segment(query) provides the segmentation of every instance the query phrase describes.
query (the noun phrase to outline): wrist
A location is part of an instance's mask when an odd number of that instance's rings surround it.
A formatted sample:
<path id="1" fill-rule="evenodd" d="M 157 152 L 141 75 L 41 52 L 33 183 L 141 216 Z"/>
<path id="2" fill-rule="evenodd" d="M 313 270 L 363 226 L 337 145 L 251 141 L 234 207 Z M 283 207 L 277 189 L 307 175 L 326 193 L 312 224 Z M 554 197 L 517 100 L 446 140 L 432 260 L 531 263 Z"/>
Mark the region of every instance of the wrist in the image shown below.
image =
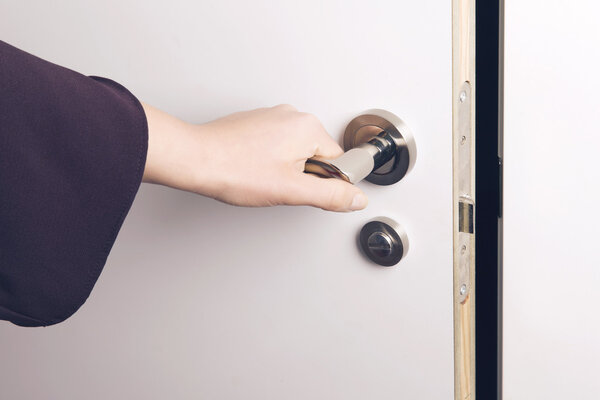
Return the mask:
<path id="1" fill-rule="evenodd" d="M 198 134 L 199 126 L 187 123 L 146 104 L 142 103 L 145 111 L 148 124 L 148 150 L 143 178 L 143 182 L 165 185 L 183 190 L 190 190 L 197 185 L 196 180 L 199 172 L 192 163 L 198 159 L 204 158 L 203 150 L 207 147 L 209 141 L 203 141 L 202 146 L 199 146 Z"/>

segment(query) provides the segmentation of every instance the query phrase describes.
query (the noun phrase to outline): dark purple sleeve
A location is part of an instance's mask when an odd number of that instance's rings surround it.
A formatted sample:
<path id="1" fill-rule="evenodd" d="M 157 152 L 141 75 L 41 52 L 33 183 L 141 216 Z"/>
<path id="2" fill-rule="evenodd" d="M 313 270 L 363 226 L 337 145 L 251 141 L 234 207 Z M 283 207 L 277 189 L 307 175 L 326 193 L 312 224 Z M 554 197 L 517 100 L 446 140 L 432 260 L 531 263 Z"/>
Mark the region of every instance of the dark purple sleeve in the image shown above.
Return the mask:
<path id="1" fill-rule="evenodd" d="M 130 208 L 142 180 L 148 145 L 147 121 L 141 104 L 126 88 L 109 79 L 86 76 L 43 60 L 0 41 L 0 318 L 24 326 L 44 326 L 58 323 L 72 315 L 85 302 L 100 274 L 126 215 Z"/>

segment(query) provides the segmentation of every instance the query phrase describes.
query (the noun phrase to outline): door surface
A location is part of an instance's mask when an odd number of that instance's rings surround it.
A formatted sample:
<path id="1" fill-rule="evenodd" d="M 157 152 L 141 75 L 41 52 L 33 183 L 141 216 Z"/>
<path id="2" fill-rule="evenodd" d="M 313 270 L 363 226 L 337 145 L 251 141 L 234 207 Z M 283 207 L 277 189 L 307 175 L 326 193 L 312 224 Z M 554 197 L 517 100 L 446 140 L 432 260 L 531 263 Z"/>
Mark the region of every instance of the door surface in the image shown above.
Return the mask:
<path id="1" fill-rule="evenodd" d="M 347 123 L 365 109 L 381 108 L 399 115 L 414 132 L 418 153 L 415 169 L 400 182 L 388 187 L 359 183 L 371 200 L 367 210 L 350 214 L 336 214 L 306 207 L 237 208 L 189 193 L 143 184 L 89 301 L 68 321 L 50 328 L 26 329 L 0 323 L 0 397 L 8 399 L 106 399 L 110 398 L 181 399 L 452 399 L 453 395 L 452 148 L 452 37 L 450 1 L 240 1 L 122 1 L 87 2 L 73 1 L 2 2 L 0 33 L 3 40 L 43 58 L 87 74 L 110 77 L 128 87 L 138 98 L 188 121 L 200 123 L 240 110 L 287 103 L 317 115 L 334 138 L 340 140 Z M 376 216 L 392 217 L 405 227 L 410 240 L 410 252 L 400 264 L 389 268 L 376 266 L 361 255 L 356 242 L 357 233 L 366 222 Z"/>
<path id="2" fill-rule="evenodd" d="M 527 0 L 506 2 L 504 163 L 505 167 L 504 240 L 504 394 L 505 400 L 536 399 L 600 399 L 600 291 L 600 273 L 598 257 L 598 230 L 600 219 L 596 210 L 600 201 L 598 155 L 600 143 L 597 119 L 600 108 L 600 58 L 599 3 L 585 0 L 568 3 Z"/>

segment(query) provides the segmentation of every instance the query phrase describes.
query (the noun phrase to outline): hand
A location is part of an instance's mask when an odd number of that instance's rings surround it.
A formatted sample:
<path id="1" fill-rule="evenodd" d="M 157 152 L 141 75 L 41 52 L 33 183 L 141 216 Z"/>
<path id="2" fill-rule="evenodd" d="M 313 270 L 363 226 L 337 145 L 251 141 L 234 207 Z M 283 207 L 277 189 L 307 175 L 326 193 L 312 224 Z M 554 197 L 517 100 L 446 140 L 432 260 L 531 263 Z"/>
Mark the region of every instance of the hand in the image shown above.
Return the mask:
<path id="1" fill-rule="evenodd" d="M 306 160 L 316 155 L 326 158 L 336 158 L 344 152 L 328 134 L 317 118 L 311 114 L 299 112 L 289 104 L 236 113 L 201 125 L 188 124 L 144 103 L 149 128 L 149 144 L 144 181 L 161 184 L 211 197 L 226 203 L 241 206 L 306 205 L 333 211 L 349 211 L 363 209 L 367 204 L 367 198 L 356 186 L 337 179 L 324 179 L 303 172 Z"/>

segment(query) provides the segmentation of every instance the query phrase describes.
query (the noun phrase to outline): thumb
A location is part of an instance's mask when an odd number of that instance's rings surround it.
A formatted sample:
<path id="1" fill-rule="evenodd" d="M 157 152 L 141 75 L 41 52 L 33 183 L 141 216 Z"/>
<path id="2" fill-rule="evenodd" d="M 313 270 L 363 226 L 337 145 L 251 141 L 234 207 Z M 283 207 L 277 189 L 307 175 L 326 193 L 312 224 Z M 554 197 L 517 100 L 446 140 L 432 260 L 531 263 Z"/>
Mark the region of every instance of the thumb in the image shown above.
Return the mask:
<path id="1" fill-rule="evenodd" d="M 292 205 L 307 205 L 324 209 L 330 211 L 341 211 L 345 212 L 363 209 L 367 206 L 368 200 L 366 196 L 358 187 L 339 179 L 317 177 L 311 174 L 301 173 L 295 178 L 291 188 L 287 193 L 286 198 L 286 203 Z"/>

